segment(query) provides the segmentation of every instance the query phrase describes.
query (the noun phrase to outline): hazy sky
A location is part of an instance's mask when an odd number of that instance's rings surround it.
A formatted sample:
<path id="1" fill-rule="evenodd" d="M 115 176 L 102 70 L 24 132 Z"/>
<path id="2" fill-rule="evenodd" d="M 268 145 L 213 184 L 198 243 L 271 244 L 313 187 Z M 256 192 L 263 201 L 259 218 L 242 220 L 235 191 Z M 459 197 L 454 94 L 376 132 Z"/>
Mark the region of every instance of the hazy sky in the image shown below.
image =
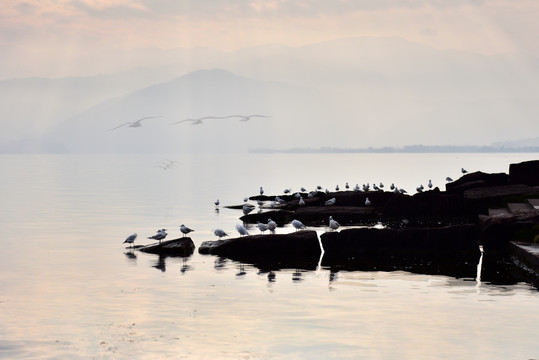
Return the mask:
<path id="1" fill-rule="evenodd" d="M 0 49 L 12 59 L 71 59 L 81 55 L 111 50 L 124 50 L 147 47 L 172 48 L 213 47 L 224 50 L 274 43 L 294 46 L 343 37 L 368 36 L 400 36 L 408 40 L 423 42 L 441 49 L 454 48 L 489 54 L 503 52 L 522 52 L 539 56 L 539 43 L 536 38 L 539 33 L 539 1 L 534 0 L 268 0 L 3 0 L 0 4 Z"/>

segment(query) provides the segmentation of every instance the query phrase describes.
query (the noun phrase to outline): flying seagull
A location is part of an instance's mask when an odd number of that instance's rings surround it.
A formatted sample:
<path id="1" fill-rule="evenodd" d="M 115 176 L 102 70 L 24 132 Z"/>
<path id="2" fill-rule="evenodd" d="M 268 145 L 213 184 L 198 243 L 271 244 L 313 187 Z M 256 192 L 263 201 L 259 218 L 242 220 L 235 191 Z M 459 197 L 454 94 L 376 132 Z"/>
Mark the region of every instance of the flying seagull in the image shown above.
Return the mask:
<path id="1" fill-rule="evenodd" d="M 261 115 L 257 114 L 253 114 L 251 115 L 232 115 L 225 117 L 227 118 L 238 117 L 240 118 L 239 121 L 243 121 L 244 122 L 250 120 L 251 118 L 258 117 L 265 118 L 269 118 L 269 116 Z"/>
<path id="2" fill-rule="evenodd" d="M 129 127 L 134 127 L 132 128 L 141 127 L 142 125 L 142 121 L 148 119 L 155 118 L 159 118 L 163 116 L 149 116 L 151 117 L 146 117 L 139 119 L 135 121 L 129 122 L 124 123 L 118 126 L 108 130 L 109 131 L 111 131 L 127 125 Z"/>
<path id="3" fill-rule="evenodd" d="M 195 118 L 191 119 L 184 119 L 170 124 L 173 125 L 185 122 L 191 122 L 191 125 L 199 125 L 204 123 L 201 121 L 208 119 L 223 119 L 228 117 L 205 116 L 207 117 Z"/>

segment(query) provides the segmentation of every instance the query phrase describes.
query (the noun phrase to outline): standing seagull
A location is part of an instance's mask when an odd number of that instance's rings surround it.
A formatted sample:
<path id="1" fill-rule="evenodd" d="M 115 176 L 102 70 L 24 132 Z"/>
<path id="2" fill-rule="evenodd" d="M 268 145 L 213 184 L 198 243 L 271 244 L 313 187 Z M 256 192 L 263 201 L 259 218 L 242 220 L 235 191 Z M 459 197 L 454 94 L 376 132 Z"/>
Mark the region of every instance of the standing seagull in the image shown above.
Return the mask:
<path id="1" fill-rule="evenodd" d="M 294 220 L 293 219 L 292 224 L 296 230 L 296 231 L 301 229 L 305 229 L 306 227 L 303 223 L 298 220 Z"/>
<path id="2" fill-rule="evenodd" d="M 215 229 L 214 231 L 214 235 L 218 236 L 219 238 L 220 239 L 222 238 L 220 237 L 228 236 L 228 234 L 227 234 L 221 229 Z"/>
<path id="3" fill-rule="evenodd" d="M 432 182 L 429 178 L 428 186 L 430 190 L 433 186 Z"/>
<path id="4" fill-rule="evenodd" d="M 268 227 L 268 231 L 269 229 L 271 233 L 275 233 L 275 228 L 276 230 L 277 224 L 270 218 L 268 218 L 268 224 L 267 222 Z"/>
<path id="5" fill-rule="evenodd" d="M 149 239 L 151 239 L 158 240 L 160 244 L 162 240 L 167 236 L 166 229 L 160 229 L 162 230 L 158 230 L 156 234 L 150 237 L 147 238 Z"/>
<path id="6" fill-rule="evenodd" d="M 132 128 L 140 127 L 142 126 L 141 122 L 144 120 L 154 118 L 159 118 L 162 116 L 149 116 L 151 117 L 146 117 L 139 119 L 135 121 L 129 122 L 124 123 L 118 126 L 108 130 L 109 131 L 111 131 L 127 125 L 129 127 L 134 127 Z"/>
<path id="7" fill-rule="evenodd" d="M 268 231 L 269 226 L 266 224 L 259 222 L 257 222 L 257 226 L 262 233 L 264 233 L 267 229 Z"/>
<path id="8" fill-rule="evenodd" d="M 261 115 L 257 114 L 253 114 L 251 115 L 233 115 L 225 117 L 226 118 L 238 117 L 241 119 L 238 121 L 242 121 L 244 122 L 250 120 L 251 118 L 258 117 L 265 118 L 269 118 L 269 116 Z"/>
<path id="9" fill-rule="evenodd" d="M 127 237 L 123 243 L 134 244 L 134 242 L 137 236 L 137 233 L 135 233 Z M 134 246 L 133 244 L 132 246 Z"/>
<path id="10" fill-rule="evenodd" d="M 236 230 L 239 232 L 240 236 L 246 235 L 250 235 L 249 234 L 244 226 L 240 224 L 237 224 L 236 226 Z"/>
<path id="11" fill-rule="evenodd" d="M 333 216 L 329 216 L 329 227 L 333 230 L 335 230 L 340 227 L 340 224 L 331 217 Z"/>
<path id="12" fill-rule="evenodd" d="M 368 197 L 367 197 L 365 201 L 365 206 L 371 206 L 371 203 Z"/>
<path id="13" fill-rule="evenodd" d="M 464 174 L 466 174 L 468 171 L 463 168 L 461 168 L 461 172 Z"/>
<path id="14" fill-rule="evenodd" d="M 184 237 L 189 233 L 193 231 L 195 231 L 187 227 L 183 224 L 181 225 L 180 226 L 180 230 L 183 234 Z"/>
<path id="15" fill-rule="evenodd" d="M 220 203 L 219 199 L 217 199 L 214 203 L 216 207 L 218 207 Z"/>

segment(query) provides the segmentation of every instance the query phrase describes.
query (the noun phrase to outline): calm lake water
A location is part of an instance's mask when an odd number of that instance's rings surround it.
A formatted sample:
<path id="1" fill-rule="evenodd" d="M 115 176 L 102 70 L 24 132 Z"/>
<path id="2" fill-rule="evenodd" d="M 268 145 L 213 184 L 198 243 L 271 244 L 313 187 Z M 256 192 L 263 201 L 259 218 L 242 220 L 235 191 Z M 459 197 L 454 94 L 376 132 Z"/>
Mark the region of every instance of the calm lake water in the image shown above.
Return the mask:
<path id="1" fill-rule="evenodd" d="M 179 225 L 183 223 L 196 230 L 191 235 L 197 247 L 203 241 L 216 239 L 212 229 L 221 228 L 233 235 L 241 213 L 222 206 L 241 204 L 244 197 L 258 194 L 261 185 L 267 194 L 282 194 L 284 189 L 314 189 L 318 184 L 333 191 L 335 185 L 392 182 L 410 192 L 430 179 L 444 191 L 445 177 L 459 178 L 461 166 L 471 171 L 508 172 L 509 163 L 537 159 L 537 154 L 304 154 L 168 155 L 0 155 L 2 175 L 0 222 L 0 358 L 63 359 L 156 359 L 160 358 L 191 359 L 538 359 L 539 291 L 526 283 L 503 285 L 487 283 L 475 277 L 461 279 L 404 272 L 344 271 L 333 273 L 320 266 L 315 270 L 285 269 L 274 272 L 275 278 L 254 267 L 195 253 L 187 258 L 164 258 L 127 249 L 121 242 L 134 231 L 139 234 L 136 244 L 151 243 L 146 238 L 167 227 L 170 239 L 180 236 Z M 158 166 L 165 160 L 177 160 L 176 166 L 165 170 Z M 217 213 L 213 203 L 218 197 L 222 203 Z M 277 229 L 282 233 L 292 231 L 287 227 Z"/>

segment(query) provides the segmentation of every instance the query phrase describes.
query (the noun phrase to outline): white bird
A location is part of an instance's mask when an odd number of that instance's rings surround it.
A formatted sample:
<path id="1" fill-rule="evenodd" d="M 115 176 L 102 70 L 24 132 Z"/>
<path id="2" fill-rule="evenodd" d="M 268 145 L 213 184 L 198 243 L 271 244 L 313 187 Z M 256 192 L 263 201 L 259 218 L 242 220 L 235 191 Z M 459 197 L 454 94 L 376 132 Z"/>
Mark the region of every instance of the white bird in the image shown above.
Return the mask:
<path id="1" fill-rule="evenodd" d="M 464 174 L 466 174 L 468 171 L 463 168 L 461 168 L 461 172 Z"/>
<path id="2" fill-rule="evenodd" d="M 322 188 L 319 184 L 317 187 L 317 191 L 318 189 L 319 191 L 323 189 Z"/>
<path id="3" fill-rule="evenodd" d="M 265 118 L 269 118 L 269 116 L 256 114 L 251 114 L 253 115 L 233 115 L 225 117 L 226 118 L 238 117 L 240 118 L 239 121 L 243 121 L 244 122 L 256 117 Z"/>
<path id="4" fill-rule="evenodd" d="M 237 224 L 236 226 L 236 230 L 239 232 L 240 236 L 246 235 L 250 235 L 249 234 L 244 226 L 240 224 Z"/>
<path id="5" fill-rule="evenodd" d="M 185 122 L 191 122 L 191 125 L 196 125 L 203 124 L 203 122 L 201 121 L 208 119 L 224 119 L 225 117 L 206 116 L 206 117 L 197 118 L 180 120 L 170 124 L 173 125 Z"/>
<path id="6" fill-rule="evenodd" d="M 228 236 L 228 234 L 227 234 L 221 229 L 215 229 L 214 231 L 214 235 L 219 237 L 220 240 L 222 238 L 220 237 Z"/>
<path id="7" fill-rule="evenodd" d="M 429 189 L 433 187 L 432 181 L 429 179 L 428 185 Z"/>
<path id="8" fill-rule="evenodd" d="M 267 229 L 268 231 L 269 226 L 266 224 L 259 222 L 257 222 L 257 226 L 262 233 L 264 233 Z"/>
<path id="9" fill-rule="evenodd" d="M 368 197 L 367 197 L 365 201 L 365 206 L 371 206 L 371 203 Z"/>
<path id="10" fill-rule="evenodd" d="M 305 229 L 306 227 L 303 223 L 298 220 L 293 220 L 292 223 L 293 227 L 297 230 L 296 231 L 301 229 Z"/>
<path id="11" fill-rule="evenodd" d="M 450 177 L 446 177 L 446 181 L 448 182 L 452 182 L 454 180 Z"/>
<path id="12" fill-rule="evenodd" d="M 335 190 L 338 191 L 340 190 L 339 185 L 336 185 Z"/>
<path id="13" fill-rule="evenodd" d="M 243 200 L 245 204 L 248 200 L 248 197 L 244 197 L 244 199 Z"/>
<path id="14" fill-rule="evenodd" d="M 306 192 L 306 189 L 303 187 L 302 186 L 300 190 L 303 192 Z"/>
<path id="15" fill-rule="evenodd" d="M 335 204 L 336 202 L 336 198 L 332 198 L 326 201 L 325 202 L 325 206 L 331 206 Z"/>
<path id="16" fill-rule="evenodd" d="M 268 218 L 268 224 L 267 222 L 268 230 L 270 230 L 273 234 L 275 230 L 277 226 L 277 225 L 271 218 Z"/>
<path id="17" fill-rule="evenodd" d="M 301 196 L 298 203 L 300 206 L 304 206 L 305 204 L 305 202 L 303 198 Z"/>
<path id="18" fill-rule="evenodd" d="M 356 184 L 353 190 L 353 191 L 358 192 L 360 191 L 360 188 L 358 184 Z"/>
<path id="19" fill-rule="evenodd" d="M 148 119 L 155 118 L 159 118 L 162 116 L 149 116 L 151 117 L 146 117 L 139 119 L 135 121 L 129 122 L 124 123 L 120 125 L 108 130 L 109 131 L 111 131 L 127 125 L 129 127 L 134 127 L 132 128 L 141 127 L 142 125 L 142 121 Z"/>
<path id="20" fill-rule="evenodd" d="M 168 234 L 166 233 L 166 229 L 160 229 L 162 230 L 158 230 L 156 234 L 150 237 L 148 237 L 148 239 L 152 239 L 157 240 L 161 243 L 161 239 L 162 241 Z"/>
<path id="21" fill-rule="evenodd" d="M 333 230 L 335 230 L 340 227 L 340 224 L 331 217 L 333 216 L 329 216 L 329 227 Z"/>
<path id="22" fill-rule="evenodd" d="M 194 231 L 183 224 L 181 225 L 180 226 L 180 230 L 184 235 L 184 236 L 193 231 Z"/>
<path id="23" fill-rule="evenodd" d="M 258 198 L 257 203 L 259 207 L 263 206 L 264 202 L 260 199 L 259 200 Z"/>
<path id="24" fill-rule="evenodd" d="M 262 185 L 260 188 L 260 195 L 263 195 L 264 191 Z"/>
<path id="25" fill-rule="evenodd" d="M 348 182 L 346 182 L 345 187 L 347 189 L 349 189 L 350 186 L 349 186 Z"/>
<path id="26" fill-rule="evenodd" d="M 400 194 L 400 189 L 399 191 L 398 187 L 394 187 L 393 190 L 394 193 L 396 194 Z"/>
<path id="27" fill-rule="evenodd" d="M 214 206 L 219 206 L 220 202 L 218 198 L 214 203 L 216 205 Z"/>
<path id="28" fill-rule="evenodd" d="M 420 193 L 423 192 L 423 188 L 420 186 L 416 188 L 416 192 Z"/>
<path id="29" fill-rule="evenodd" d="M 379 187 L 383 189 L 384 188 L 384 184 L 381 182 L 380 181 Z"/>
<path id="30" fill-rule="evenodd" d="M 393 182 L 390 187 L 391 190 L 394 190 L 395 188 L 395 186 Z"/>
<path id="31" fill-rule="evenodd" d="M 137 237 L 137 233 L 135 233 L 133 234 L 128 236 L 123 243 L 133 244 L 134 242 Z"/>
<path id="32" fill-rule="evenodd" d="M 284 194 L 286 194 L 290 193 L 291 189 L 289 188 L 285 189 L 284 189 L 283 193 L 284 191 Z"/>

